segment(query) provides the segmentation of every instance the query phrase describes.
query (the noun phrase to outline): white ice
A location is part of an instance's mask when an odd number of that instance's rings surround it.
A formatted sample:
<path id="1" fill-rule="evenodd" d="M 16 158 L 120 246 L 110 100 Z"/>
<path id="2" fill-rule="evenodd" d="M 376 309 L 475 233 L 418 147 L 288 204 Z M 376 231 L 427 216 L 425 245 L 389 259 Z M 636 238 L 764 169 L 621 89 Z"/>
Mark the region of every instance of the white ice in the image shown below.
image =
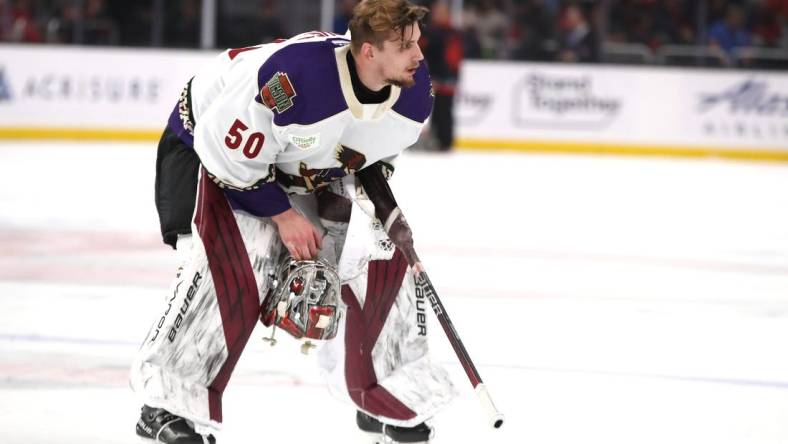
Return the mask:
<path id="1" fill-rule="evenodd" d="M 787 443 L 788 431 L 788 165 L 714 160 L 462 153 L 443 156 L 415 153 L 402 156 L 392 183 L 414 231 L 417 247 L 460 335 L 506 421 L 500 430 L 491 429 L 438 323 L 431 321 L 433 354 L 452 374 L 462 396 L 435 420 L 435 443 L 631 444 L 636 443 Z M 0 443 L 137 443 L 134 427 L 140 405 L 126 384 L 129 361 L 160 309 L 175 262 L 174 252 L 160 244 L 153 200 L 154 144 L 65 144 L 36 142 L 0 144 Z M 313 357 L 301 355 L 295 342 L 284 338 L 272 349 L 260 339 L 267 333 L 261 325 L 255 332 L 225 394 L 225 426 L 218 443 L 361 443 L 351 406 L 332 399 L 323 385 Z"/>

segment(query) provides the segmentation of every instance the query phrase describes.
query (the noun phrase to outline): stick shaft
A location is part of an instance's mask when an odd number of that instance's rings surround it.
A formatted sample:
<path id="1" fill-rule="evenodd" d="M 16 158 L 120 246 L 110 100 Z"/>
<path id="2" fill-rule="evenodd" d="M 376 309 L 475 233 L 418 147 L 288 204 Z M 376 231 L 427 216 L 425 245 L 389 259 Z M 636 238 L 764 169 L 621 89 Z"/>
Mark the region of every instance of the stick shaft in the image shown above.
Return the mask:
<path id="1" fill-rule="evenodd" d="M 423 270 L 413 247 L 412 234 L 403 214 L 399 209 L 382 169 L 378 167 L 364 168 L 356 174 L 374 205 L 376 214 L 383 223 L 388 234 L 393 243 L 407 256 L 409 265 Z M 426 272 L 422 271 L 416 277 L 417 282 L 416 292 L 423 292 L 428 299 L 446 335 L 488 415 L 490 425 L 495 428 L 500 428 L 505 418 L 495 407 L 478 372 L 453 325 L 439 297 Z"/>
<path id="2" fill-rule="evenodd" d="M 481 378 L 457 332 L 449 316 L 426 272 L 421 272 L 418 277 L 418 282 L 421 286 L 433 309 L 444 331 L 471 383 L 475 387 L 483 382 Z"/>
<path id="3" fill-rule="evenodd" d="M 422 271 L 418 276 L 417 283 L 430 301 L 432 308 L 470 381 L 474 388 L 480 402 L 487 413 L 489 425 L 494 428 L 500 428 L 504 421 L 504 417 L 496 408 L 479 374 L 446 311 L 439 297 L 426 272 Z"/>

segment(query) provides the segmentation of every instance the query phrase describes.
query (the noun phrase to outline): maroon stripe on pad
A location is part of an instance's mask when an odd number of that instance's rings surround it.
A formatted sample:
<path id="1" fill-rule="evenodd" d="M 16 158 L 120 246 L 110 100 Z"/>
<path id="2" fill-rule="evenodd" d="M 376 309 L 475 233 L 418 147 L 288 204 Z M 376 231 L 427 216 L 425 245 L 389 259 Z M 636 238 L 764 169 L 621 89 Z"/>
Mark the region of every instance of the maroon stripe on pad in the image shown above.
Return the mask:
<path id="1" fill-rule="evenodd" d="M 241 354 L 256 324 L 259 313 L 259 301 L 256 283 L 249 258 L 239 229 L 232 211 L 223 193 L 202 170 L 194 222 L 205 249 L 209 267 L 216 293 L 228 355 L 217 375 L 208 388 L 210 418 L 218 422 L 222 422 L 222 395 Z"/>
<path id="2" fill-rule="evenodd" d="M 368 275 L 367 290 L 363 310 L 349 285 L 342 285 L 342 298 L 347 306 L 345 344 L 345 362 L 346 382 L 351 399 L 362 409 L 372 414 L 399 420 L 406 420 L 414 418 L 416 414 L 384 388 L 379 385 L 372 360 L 372 352 L 401 287 L 407 268 L 407 260 L 398 248 L 391 260 L 371 261 L 368 266 Z"/>

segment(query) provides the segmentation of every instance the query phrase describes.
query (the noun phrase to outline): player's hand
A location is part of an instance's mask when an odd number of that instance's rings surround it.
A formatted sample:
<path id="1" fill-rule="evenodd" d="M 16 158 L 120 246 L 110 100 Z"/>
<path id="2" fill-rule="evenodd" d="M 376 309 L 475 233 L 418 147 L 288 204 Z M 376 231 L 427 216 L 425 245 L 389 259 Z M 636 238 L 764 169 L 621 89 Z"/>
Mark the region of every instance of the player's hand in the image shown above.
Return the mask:
<path id="1" fill-rule="evenodd" d="M 400 213 L 388 229 L 388 235 L 391 240 L 404 254 L 408 263 L 414 269 L 414 273 L 417 270 L 423 271 L 423 268 L 413 246 L 413 239 L 412 232 L 407 222 L 402 214 Z"/>
<path id="2" fill-rule="evenodd" d="M 297 260 L 301 260 L 312 259 L 316 257 L 318 250 L 322 248 L 322 236 L 308 219 L 292 208 L 271 218 L 277 225 L 280 238 L 292 257 Z"/>

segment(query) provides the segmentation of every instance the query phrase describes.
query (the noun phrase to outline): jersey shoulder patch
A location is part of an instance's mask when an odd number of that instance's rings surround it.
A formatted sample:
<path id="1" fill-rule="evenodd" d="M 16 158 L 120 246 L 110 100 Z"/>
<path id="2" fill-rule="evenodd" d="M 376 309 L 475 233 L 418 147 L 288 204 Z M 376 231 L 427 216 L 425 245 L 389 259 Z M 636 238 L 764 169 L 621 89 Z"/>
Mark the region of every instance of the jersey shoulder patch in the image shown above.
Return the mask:
<path id="1" fill-rule="evenodd" d="M 274 114 L 274 124 L 278 126 L 286 126 L 291 124 L 310 125 L 344 111 L 347 107 L 340 86 L 335 54 L 336 44 L 330 40 L 313 41 L 290 43 L 272 54 L 258 70 L 258 93 L 255 100 L 272 110 Z"/>
<path id="2" fill-rule="evenodd" d="M 402 90 L 398 99 L 392 108 L 397 113 L 412 120 L 423 123 L 431 113 L 434 99 L 434 95 L 426 62 L 422 62 L 419 67 L 414 76 L 416 82 L 414 86 Z"/>

